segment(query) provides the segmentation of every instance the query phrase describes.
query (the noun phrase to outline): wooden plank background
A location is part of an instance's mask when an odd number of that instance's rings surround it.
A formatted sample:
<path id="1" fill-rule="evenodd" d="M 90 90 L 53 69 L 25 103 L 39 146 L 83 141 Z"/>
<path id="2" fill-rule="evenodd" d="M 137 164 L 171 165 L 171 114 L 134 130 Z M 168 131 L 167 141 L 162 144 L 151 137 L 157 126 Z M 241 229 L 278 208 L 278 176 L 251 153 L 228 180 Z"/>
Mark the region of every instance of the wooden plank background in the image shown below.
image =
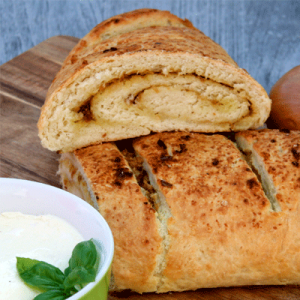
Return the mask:
<path id="1" fill-rule="evenodd" d="M 38 135 L 37 123 L 40 113 L 40 109 L 43 104 L 48 89 L 54 77 L 59 70 L 63 61 L 69 52 L 77 43 L 78 39 L 73 37 L 63 37 L 52 37 L 6 63 L 0 67 L 0 173 L 0 177 L 10 177 L 36 181 L 60 187 L 59 178 L 56 173 L 58 169 L 58 154 L 50 151 L 42 147 Z"/>
<path id="2" fill-rule="evenodd" d="M 0 65 L 48 38 L 58 35 L 67 35 L 81 38 L 92 29 L 95 25 L 113 15 L 139 8 L 148 7 L 168 10 L 181 17 L 190 19 L 194 25 L 226 49 L 227 51 L 240 66 L 245 69 L 269 92 L 273 84 L 286 72 L 300 63 L 300 0 L 294 0 L 100 0 L 13 0 L 7 1 L 1 0 L 0 5 L 0 40 L 2 45 L 0 49 Z"/>

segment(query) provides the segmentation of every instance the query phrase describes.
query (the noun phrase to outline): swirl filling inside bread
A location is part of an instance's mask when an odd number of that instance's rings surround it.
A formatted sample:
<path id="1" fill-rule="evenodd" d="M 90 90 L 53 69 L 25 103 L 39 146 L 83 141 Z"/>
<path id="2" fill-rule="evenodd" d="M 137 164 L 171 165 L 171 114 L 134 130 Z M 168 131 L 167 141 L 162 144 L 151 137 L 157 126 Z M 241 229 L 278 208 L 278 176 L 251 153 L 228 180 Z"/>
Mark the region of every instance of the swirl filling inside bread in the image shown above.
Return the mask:
<path id="1" fill-rule="evenodd" d="M 106 141 L 112 141 L 140 136 L 155 132 L 179 130 L 184 131 L 209 132 L 238 131 L 262 126 L 269 114 L 271 102 L 263 88 L 244 70 L 238 67 L 223 48 L 197 29 L 192 24 L 169 13 L 155 10 L 142 10 L 138 12 L 125 14 L 117 17 L 118 23 L 115 17 L 100 24 L 81 40 L 68 56 L 49 89 L 39 122 L 39 135 L 44 146 L 52 150 L 65 152 Z"/>
<path id="2" fill-rule="evenodd" d="M 135 75 L 129 76 L 108 85 L 104 90 L 89 98 L 87 102 L 79 108 L 74 108 L 74 111 L 78 113 L 80 119 L 74 122 L 84 126 L 85 121 L 97 124 L 110 123 L 125 125 L 132 121 L 131 126 L 140 126 L 153 131 L 157 131 L 162 124 L 166 123 L 164 130 L 171 130 L 176 124 L 183 129 L 190 123 L 208 123 L 217 118 L 220 124 L 225 123 L 234 124 L 244 117 L 251 114 L 251 107 L 249 102 L 237 91 L 229 87 L 195 75 L 186 75 L 168 74 L 168 76 L 158 73 L 159 74 Z"/>

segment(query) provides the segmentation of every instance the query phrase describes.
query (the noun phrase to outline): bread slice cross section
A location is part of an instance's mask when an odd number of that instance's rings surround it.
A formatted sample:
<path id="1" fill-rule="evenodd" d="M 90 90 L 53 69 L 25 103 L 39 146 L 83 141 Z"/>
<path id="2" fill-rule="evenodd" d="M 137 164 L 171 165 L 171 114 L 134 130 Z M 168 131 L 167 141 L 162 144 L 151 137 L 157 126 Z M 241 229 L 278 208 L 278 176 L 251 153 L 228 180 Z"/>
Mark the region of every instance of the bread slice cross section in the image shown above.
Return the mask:
<path id="1" fill-rule="evenodd" d="M 271 101 L 263 87 L 248 74 L 246 70 L 240 68 L 222 47 L 196 28 L 188 20 L 183 20 L 168 12 L 154 9 L 141 9 L 113 17 L 100 23 L 81 39 L 65 60 L 61 69 L 54 79 L 48 91 L 38 124 L 40 138 L 43 146 L 53 151 L 67 152 L 101 142 L 115 141 L 147 135 L 153 132 L 173 131 L 216 132 L 236 131 L 256 128 L 263 125 L 269 114 L 271 107 Z"/>

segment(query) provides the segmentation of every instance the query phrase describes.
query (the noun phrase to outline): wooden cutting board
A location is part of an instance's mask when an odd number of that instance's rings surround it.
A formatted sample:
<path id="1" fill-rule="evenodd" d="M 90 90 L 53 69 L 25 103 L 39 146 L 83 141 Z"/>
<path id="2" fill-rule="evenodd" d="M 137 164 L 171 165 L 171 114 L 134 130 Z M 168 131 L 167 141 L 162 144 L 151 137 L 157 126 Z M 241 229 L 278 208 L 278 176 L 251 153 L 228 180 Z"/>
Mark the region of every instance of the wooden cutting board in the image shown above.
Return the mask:
<path id="1" fill-rule="evenodd" d="M 37 123 L 42 105 L 46 96 L 47 90 L 69 51 L 74 47 L 79 39 L 67 36 L 56 36 L 45 41 L 19 56 L 6 63 L 0 67 L 0 154 L 0 176 L 32 180 L 60 187 L 59 178 L 56 174 L 58 167 L 58 154 L 43 148 L 38 137 Z M 145 294 L 141 295 L 129 292 L 113 293 L 109 294 L 109 300 L 123 299 L 138 300 L 168 300 L 229 299 L 234 300 L 249 299 L 300 299 L 300 287 L 288 286 L 265 286 L 261 287 L 220 288 L 214 289 L 200 289 L 196 291 L 190 292 L 159 294 Z"/>

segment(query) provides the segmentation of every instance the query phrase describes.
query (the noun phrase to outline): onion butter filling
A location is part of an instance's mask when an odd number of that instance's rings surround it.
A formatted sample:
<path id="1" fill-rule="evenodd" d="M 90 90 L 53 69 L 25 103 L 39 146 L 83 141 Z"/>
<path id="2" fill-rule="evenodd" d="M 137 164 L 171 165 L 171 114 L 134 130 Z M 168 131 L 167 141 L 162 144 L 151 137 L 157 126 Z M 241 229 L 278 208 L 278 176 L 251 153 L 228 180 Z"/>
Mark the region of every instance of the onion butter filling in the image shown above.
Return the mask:
<path id="1" fill-rule="evenodd" d="M 80 107 L 73 107 L 73 123 L 100 123 L 105 126 L 105 123 L 114 123 L 119 124 L 126 123 L 127 120 L 133 118 L 133 122 L 145 127 L 155 129 L 157 122 L 164 123 L 164 120 L 174 120 L 174 122 L 193 123 L 210 122 L 234 124 L 246 116 L 251 114 L 251 106 L 244 94 L 230 87 L 196 75 L 179 75 L 172 73 L 165 75 L 156 72 L 156 74 L 134 75 L 127 76 L 121 80 L 114 80 L 106 85 L 105 88 L 101 88 L 98 93 L 89 97 Z"/>

